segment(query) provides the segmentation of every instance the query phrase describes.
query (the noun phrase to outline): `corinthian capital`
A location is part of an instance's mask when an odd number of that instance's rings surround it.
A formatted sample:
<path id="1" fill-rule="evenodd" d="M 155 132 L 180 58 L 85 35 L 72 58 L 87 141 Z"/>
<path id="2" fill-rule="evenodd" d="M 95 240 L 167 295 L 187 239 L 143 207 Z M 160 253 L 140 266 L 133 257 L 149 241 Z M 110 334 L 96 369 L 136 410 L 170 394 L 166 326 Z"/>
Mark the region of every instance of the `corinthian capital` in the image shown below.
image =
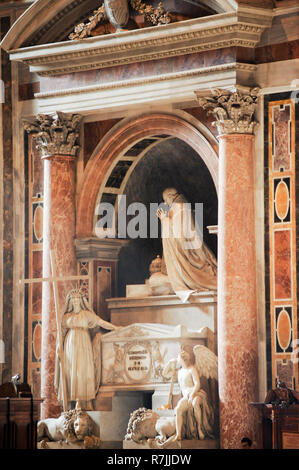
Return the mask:
<path id="1" fill-rule="evenodd" d="M 59 155 L 76 156 L 78 149 L 80 148 L 79 143 L 80 128 L 81 116 L 74 114 L 66 114 L 61 112 L 57 112 L 56 115 L 49 115 L 39 114 L 33 122 L 26 122 L 24 127 L 27 132 L 34 135 L 38 148 L 41 149 L 43 157 L 54 155 Z"/>
<path id="2" fill-rule="evenodd" d="M 202 97 L 199 92 L 195 92 L 199 105 L 205 109 L 208 109 L 208 114 L 212 114 L 217 118 L 212 124 L 217 127 L 219 134 L 230 134 L 234 133 L 253 134 L 257 123 L 254 119 L 254 114 L 257 104 L 259 88 L 253 88 L 248 94 L 244 94 L 239 91 L 231 92 L 227 90 L 213 89 L 212 91 L 212 95 L 208 97 Z"/>

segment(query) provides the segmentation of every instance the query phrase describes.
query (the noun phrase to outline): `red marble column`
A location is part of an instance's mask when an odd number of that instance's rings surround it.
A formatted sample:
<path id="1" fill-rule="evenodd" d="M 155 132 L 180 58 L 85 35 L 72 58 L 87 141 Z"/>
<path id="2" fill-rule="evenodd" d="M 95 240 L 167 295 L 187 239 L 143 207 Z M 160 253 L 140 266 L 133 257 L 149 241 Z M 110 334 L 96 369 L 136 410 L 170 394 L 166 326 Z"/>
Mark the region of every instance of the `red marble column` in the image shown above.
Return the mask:
<path id="1" fill-rule="evenodd" d="M 56 264 L 56 274 L 60 276 L 74 275 L 76 271 L 76 260 L 74 244 L 75 232 L 75 192 L 74 157 L 70 156 L 56 155 L 44 158 L 44 213 L 43 236 L 43 277 L 51 277 L 50 250 L 54 252 Z M 41 396 L 44 400 L 42 405 L 41 418 L 55 417 L 60 415 L 62 410 L 61 406 L 57 401 L 57 397 L 54 387 L 55 361 L 56 355 L 56 336 L 57 328 L 52 283 L 44 282 L 42 292 L 42 351 L 41 362 L 42 366 L 41 375 Z M 59 283 L 59 292 L 60 308 L 64 309 L 65 297 L 68 290 L 73 287 L 70 282 Z"/>
<path id="2" fill-rule="evenodd" d="M 220 146 L 218 232 L 218 340 L 220 424 L 221 448 L 240 448 L 242 437 L 248 437 L 253 441 L 257 441 L 258 423 L 257 415 L 250 402 L 258 401 L 257 311 L 256 298 L 256 262 L 255 239 L 254 178 L 254 136 L 243 134 L 229 134 L 219 136 Z"/>
<path id="3" fill-rule="evenodd" d="M 70 115 L 58 112 L 55 116 L 39 115 L 33 123 L 26 123 L 25 128 L 28 132 L 33 134 L 39 147 L 42 151 L 42 157 L 44 161 L 44 206 L 43 229 L 43 278 L 52 277 L 50 255 L 50 251 L 53 252 L 56 268 L 56 276 L 63 277 L 76 274 L 76 259 L 74 242 L 75 236 L 75 159 L 78 148 L 81 117 L 77 115 Z M 42 295 L 42 343 L 41 366 L 41 397 L 43 401 L 41 409 L 41 418 L 56 417 L 60 415 L 62 408 L 58 401 L 54 386 L 56 351 L 57 325 L 52 282 L 43 282 Z M 74 287 L 73 282 L 58 282 L 58 295 L 60 306 L 60 317 L 63 312 L 67 292 Z"/>
<path id="4" fill-rule="evenodd" d="M 219 150 L 218 266 L 218 368 L 220 427 L 220 448 L 241 448 L 241 439 L 248 436 L 253 442 L 258 442 L 259 422 L 257 412 L 249 403 L 258 401 L 258 358 L 257 325 L 256 268 L 254 181 L 254 130 L 255 126 L 254 115 L 259 90 L 255 88 L 245 94 L 238 91 L 232 93 L 227 90 L 214 90 L 212 96 L 204 98 L 197 92 L 199 104 L 205 109 L 211 108 L 217 120 L 213 123 L 218 128 Z"/>

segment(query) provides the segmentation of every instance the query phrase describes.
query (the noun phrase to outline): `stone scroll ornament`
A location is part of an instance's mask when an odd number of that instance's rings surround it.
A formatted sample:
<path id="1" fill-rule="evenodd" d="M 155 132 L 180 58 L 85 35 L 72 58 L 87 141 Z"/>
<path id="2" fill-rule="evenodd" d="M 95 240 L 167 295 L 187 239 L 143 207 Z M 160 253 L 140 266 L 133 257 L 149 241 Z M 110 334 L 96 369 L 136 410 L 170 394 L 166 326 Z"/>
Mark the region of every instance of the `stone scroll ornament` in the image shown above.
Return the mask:
<path id="1" fill-rule="evenodd" d="M 257 104 L 258 97 L 260 89 L 256 87 L 250 90 L 250 92 L 246 94 L 239 91 L 231 92 L 228 90 L 213 89 L 211 96 L 207 97 L 201 96 L 200 92 L 195 92 L 199 104 L 204 110 L 208 109 L 208 114 L 212 114 L 217 118 L 212 124 L 217 127 L 219 135 L 236 133 L 241 134 L 253 134 L 258 123 L 254 119 L 254 114 Z"/>
<path id="2" fill-rule="evenodd" d="M 129 20 L 129 1 L 131 7 L 140 14 L 144 16 L 152 25 L 161 25 L 171 23 L 171 14 L 165 10 L 161 1 L 156 9 L 151 5 L 142 2 L 142 0 L 104 0 L 103 4 L 88 18 L 90 20 L 86 23 L 81 23 L 75 26 L 74 31 L 69 35 L 69 39 L 74 40 L 79 40 L 91 36 L 96 27 L 101 23 L 108 20 L 118 30 L 125 28 Z"/>
<path id="3" fill-rule="evenodd" d="M 58 111 L 55 115 L 49 115 L 39 114 L 33 122 L 25 122 L 24 128 L 29 134 L 33 134 L 37 144 L 37 148 L 41 150 L 43 157 L 51 155 L 66 155 L 75 157 L 80 147 L 79 145 L 80 127 L 82 117 L 80 115 L 72 114 L 66 114 Z"/>

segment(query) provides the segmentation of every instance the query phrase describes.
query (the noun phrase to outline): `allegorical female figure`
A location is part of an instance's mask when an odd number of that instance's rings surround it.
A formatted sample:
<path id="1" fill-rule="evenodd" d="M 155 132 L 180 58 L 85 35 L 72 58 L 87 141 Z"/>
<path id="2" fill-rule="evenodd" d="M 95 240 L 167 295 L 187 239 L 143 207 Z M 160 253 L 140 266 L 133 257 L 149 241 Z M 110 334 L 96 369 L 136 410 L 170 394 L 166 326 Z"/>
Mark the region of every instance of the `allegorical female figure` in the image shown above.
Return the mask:
<path id="1" fill-rule="evenodd" d="M 84 295 L 79 290 L 74 289 L 67 295 L 66 306 L 61 322 L 63 341 L 63 349 L 64 369 L 66 388 L 67 402 L 86 402 L 86 407 L 92 409 L 91 401 L 95 398 L 98 386 L 98 376 L 97 369 L 101 359 L 100 357 L 94 358 L 92 341 L 89 330 L 99 326 L 107 330 L 113 330 L 119 328 L 112 324 L 103 320 L 91 310 Z M 58 353 L 56 359 L 55 382 L 55 388 L 58 394 L 58 398 L 62 401 L 61 370 Z M 99 355 L 100 353 L 100 348 L 96 348 Z"/>
<path id="2" fill-rule="evenodd" d="M 217 289 L 217 262 L 211 250 L 206 246 L 196 228 L 190 205 L 184 197 L 174 188 L 168 188 L 163 191 L 163 200 L 169 207 L 168 213 L 162 209 L 158 209 L 157 214 L 161 222 L 162 229 L 163 258 L 165 265 L 165 273 L 162 268 L 162 273 L 166 275 L 171 285 L 174 292 L 185 302 L 193 292 Z"/>

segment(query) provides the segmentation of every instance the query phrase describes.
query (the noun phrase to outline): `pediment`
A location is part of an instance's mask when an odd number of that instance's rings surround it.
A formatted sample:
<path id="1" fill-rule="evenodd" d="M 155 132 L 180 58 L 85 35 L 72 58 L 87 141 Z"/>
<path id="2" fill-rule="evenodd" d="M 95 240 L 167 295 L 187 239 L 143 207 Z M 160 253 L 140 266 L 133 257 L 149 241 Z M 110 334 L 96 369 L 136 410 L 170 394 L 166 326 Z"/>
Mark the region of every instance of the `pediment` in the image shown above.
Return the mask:
<path id="1" fill-rule="evenodd" d="M 89 22 L 89 18 L 93 16 L 96 10 L 100 8 L 103 4 L 103 0 L 37 0 L 18 18 L 2 42 L 2 47 L 8 51 L 17 49 L 21 47 L 28 47 L 45 44 L 50 44 L 69 40 L 69 35 L 73 32 L 76 25 Z M 173 21 L 179 21 L 194 18 L 203 17 L 211 15 L 235 10 L 237 5 L 236 0 L 197 0 L 193 1 L 189 0 L 164 0 L 163 5 L 165 9 L 174 15 Z M 133 2 L 138 3 L 138 0 L 128 0 L 130 15 L 130 22 L 127 29 L 138 29 L 153 25 L 148 22 L 147 23 L 139 12 L 132 7 Z M 104 21 L 100 26 L 100 30 L 94 32 L 94 35 L 109 34 L 115 32 L 115 28 L 108 27 Z M 159 4 L 159 0 L 145 0 L 145 5 L 151 5 L 156 8 Z"/>
<path id="2" fill-rule="evenodd" d="M 102 342 L 106 343 L 107 342 L 135 340 L 143 340 L 162 339 L 197 338 L 202 339 L 207 337 L 207 332 L 208 328 L 204 328 L 200 330 L 188 330 L 185 326 L 181 325 L 174 326 L 162 324 L 142 323 L 135 323 L 128 326 L 122 327 L 116 330 L 102 336 Z"/>

